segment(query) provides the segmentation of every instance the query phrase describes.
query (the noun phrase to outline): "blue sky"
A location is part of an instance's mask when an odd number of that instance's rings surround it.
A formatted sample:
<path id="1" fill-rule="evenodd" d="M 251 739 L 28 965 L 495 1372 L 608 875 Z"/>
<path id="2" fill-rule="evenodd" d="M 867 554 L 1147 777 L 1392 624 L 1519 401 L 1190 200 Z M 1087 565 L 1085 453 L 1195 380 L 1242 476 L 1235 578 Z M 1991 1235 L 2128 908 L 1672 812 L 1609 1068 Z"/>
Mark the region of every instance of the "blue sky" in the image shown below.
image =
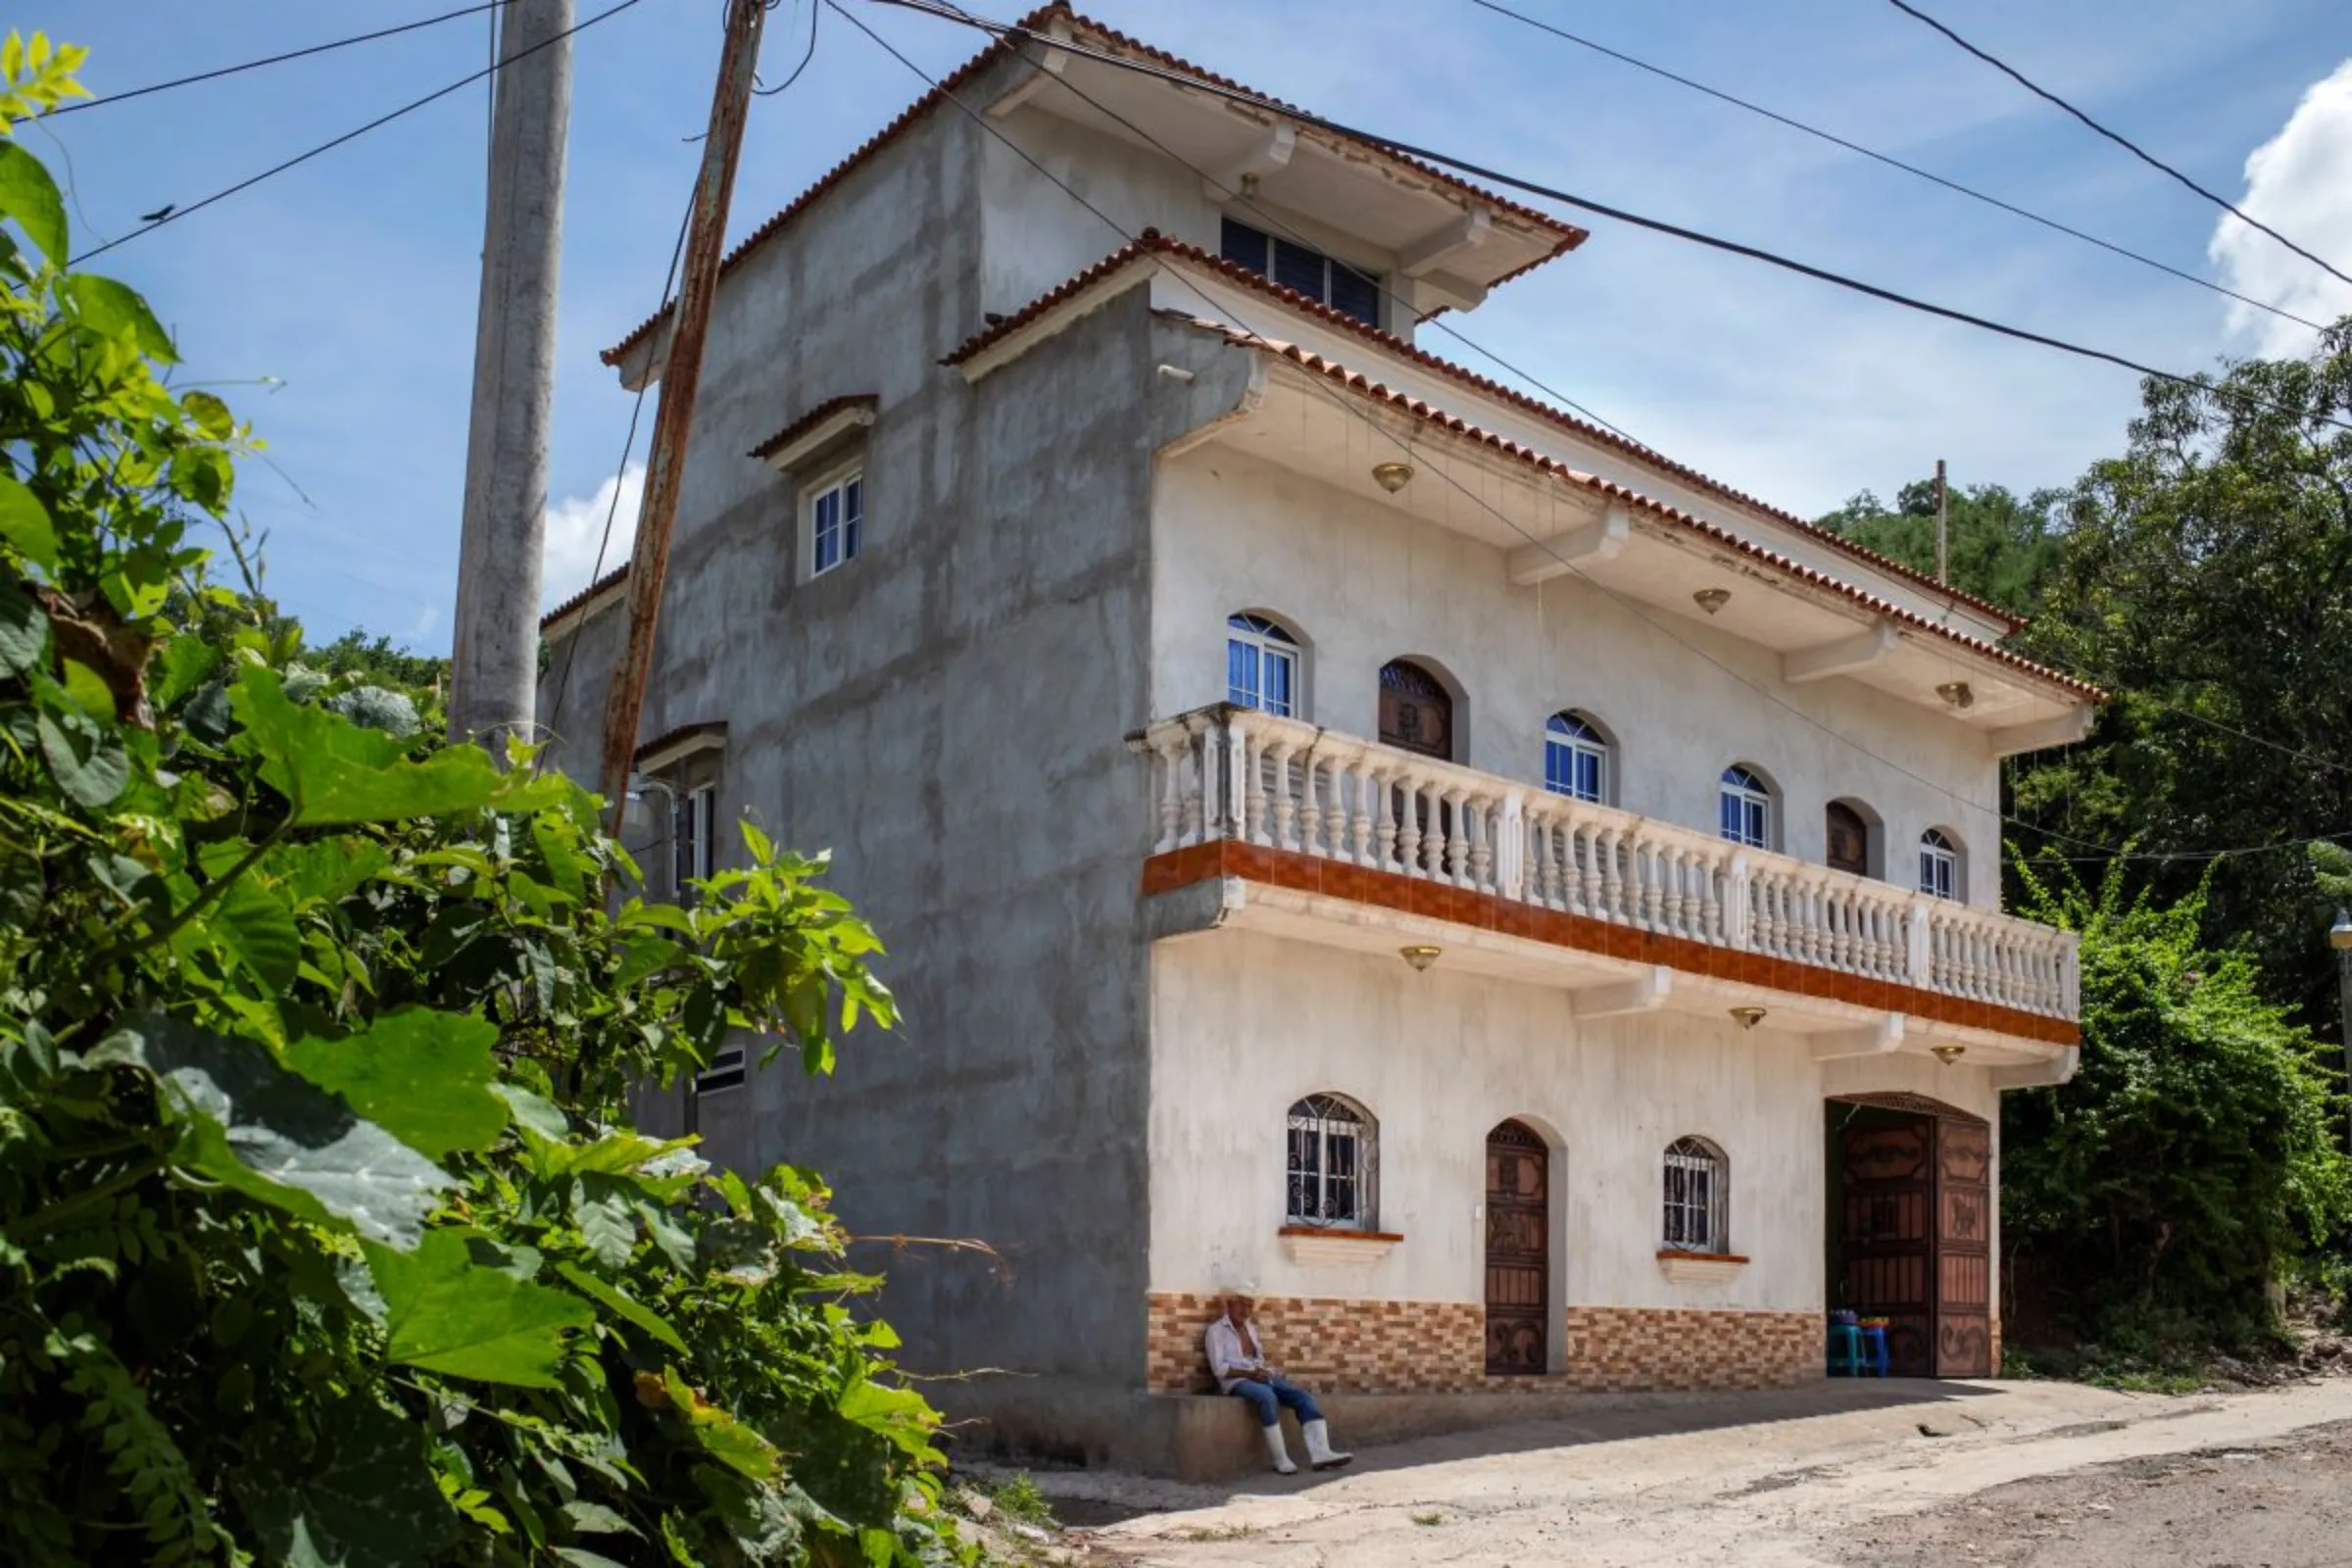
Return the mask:
<path id="1" fill-rule="evenodd" d="M 2297 352 L 2312 335 L 2268 318 L 2234 319 L 2228 302 L 1453 0 L 1098 0 L 1082 10 L 1200 64 L 1347 121 L 1960 307 L 2185 371 L 2228 354 Z M 142 289 L 179 337 L 187 379 L 221 387 L 271 449 L 241 480 L 242 508 L 267 536 L 270 587 L 322 639 L 357 624 L 429 652 L 447 650 L 473 335 L 487 105 L 478 85 L 93 264 Z M 1947 458 L 1956 483 L 2061 484 L 2120 445 L 2138 394 L 2129 373 L 2004 342 L 1599 220 L 1592 240 L 1452 324 L 1678 460 L 1809 515 L 1867 486 L 1886 494 Z M 1531 14 L 2319 319 L 2352 310 L 2352 290 L 2271 246 L 1878 0 L 1519 0 Z M 1944 21 L 2352 271 L 2352 11 L 2336 0 L 1941 1 Z M 719 38 L 720 0 L 644 0 L 578 37 L 553 466 L 550 597 L 579 583 L 618 457 L 630 404 L 596 355 L 653 310 L 695 163 Z M 145 211 L 198 198 L 481 67 L 488 42 L 481 18 L 67 118 L 24 138 L 74 188 L 77 242 L 124 234 Z M 453 9 L 459 0 L 329 5 L 228 0 L 202 7 L 34 0 L 14 21 L 91 47 L 86 82 L 100 94 Z M 750 229 L 893 117 L 923 85 L 829 12 L 811 70 L 791 91 L 755 108 L 731 225 Z M 974 33 L 871 5 L 861 14 L 936 74 L 977 49 Z M 783 0 L 767 27 L 768 80 L 799 57 L 811 0 Z M 1472 349 L 1433 334 L 1430 347 L 1490 371 Z"/>

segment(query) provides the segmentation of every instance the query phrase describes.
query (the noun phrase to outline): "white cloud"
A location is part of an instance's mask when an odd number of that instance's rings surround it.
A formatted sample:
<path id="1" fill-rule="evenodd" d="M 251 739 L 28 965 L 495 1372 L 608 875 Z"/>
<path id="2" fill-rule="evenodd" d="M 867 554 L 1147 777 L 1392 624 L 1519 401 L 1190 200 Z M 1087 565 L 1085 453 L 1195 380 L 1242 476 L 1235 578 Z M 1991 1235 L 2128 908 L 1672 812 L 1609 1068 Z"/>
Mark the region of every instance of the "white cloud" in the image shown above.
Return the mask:
<path id="1" fill-rule="evenodd" d="M 629 558 L 646 476 L 645 464 L 632 462 L 616 478 L 607 478 L 591 495 L 566 497 L 554 503 L 547 509 L 543 549 L 542 609 L 550 608 L 586 587 L 598 574 L 599 544 L 604 540 L 608 516 L 612 517 L 612 535 L 603 550 L 603 571 L 608 573 Z"/>
<path id="2" fill-rule="evenodd" d="M 2306 91 L 2278 136 L 2253 152 L 2245 164 L 2247 187 L 2240 209 L 2335 265 L 2352 271 L 2352 59 Z M 2352 287 L 2233 218 L 2224 214 L 2207 248 L 2226 284 L 2239 292 L 2315 321 L 2329 322 L 2352 310 Z M 2315 341 L 2308 328 L 2233 302 L 2230 326 L 2250 338 L 2261 355 L 2277 357 L 2307 354 Z"/>

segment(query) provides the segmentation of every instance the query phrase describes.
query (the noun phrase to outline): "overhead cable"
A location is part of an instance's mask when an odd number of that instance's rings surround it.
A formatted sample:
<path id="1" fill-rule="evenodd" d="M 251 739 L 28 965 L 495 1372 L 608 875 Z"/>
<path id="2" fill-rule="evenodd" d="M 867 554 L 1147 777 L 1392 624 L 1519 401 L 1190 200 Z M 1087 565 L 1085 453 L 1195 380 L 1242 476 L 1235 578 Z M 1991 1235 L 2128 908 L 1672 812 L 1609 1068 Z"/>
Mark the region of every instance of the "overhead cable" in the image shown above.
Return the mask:
<path id="1" fill-rule="evenodd" d="M 2108 240 L 1697 80 L 1657 66 L 1492 0 L 1468 0 L 1473 5 L 1582 47 L 1996 209 L 2259 310 L 2316 330 L 2325 330 L 2328 323 L 2314 320 Z"/>
<path id="2" fill-rule="evenodd" d="M 2344 282 L 2352 283 L 2352 276 L 2323 259 L 2115 131 L 1988 52 L 1963 38 L 1949 26 L 1903 0 L 1888 0 L 1888 3 L 1942 35 L 1959 48 L 1996 70 L 2154 169 Z"/>

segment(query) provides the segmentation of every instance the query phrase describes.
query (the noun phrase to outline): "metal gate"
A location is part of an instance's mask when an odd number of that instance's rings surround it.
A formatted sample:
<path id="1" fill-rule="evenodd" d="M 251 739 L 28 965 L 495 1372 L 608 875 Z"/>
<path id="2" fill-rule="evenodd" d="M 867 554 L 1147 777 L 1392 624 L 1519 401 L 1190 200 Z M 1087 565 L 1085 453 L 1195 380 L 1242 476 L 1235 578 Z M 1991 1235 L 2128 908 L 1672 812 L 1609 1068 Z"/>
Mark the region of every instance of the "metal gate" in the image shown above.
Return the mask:
<path id="1" fill-rule="evenodd" d="M 1541 1137 L 1516 1120 L 1505 1120 L 1488 1134 L 1485 1243 L 1488 1374 L 1493 1375 L 1539 1375 L 1547 1371 L 1548 1270 L 1548 1149 Z"/>

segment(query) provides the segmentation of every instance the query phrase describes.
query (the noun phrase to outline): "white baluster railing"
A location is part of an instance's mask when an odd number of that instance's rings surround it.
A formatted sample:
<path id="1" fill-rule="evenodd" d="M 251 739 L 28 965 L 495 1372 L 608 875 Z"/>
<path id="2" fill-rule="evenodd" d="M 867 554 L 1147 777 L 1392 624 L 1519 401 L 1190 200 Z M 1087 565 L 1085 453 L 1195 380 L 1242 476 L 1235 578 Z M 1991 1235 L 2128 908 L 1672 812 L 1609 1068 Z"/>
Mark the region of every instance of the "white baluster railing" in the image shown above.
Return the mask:
<path id="1" fill-rule="evenodd" d="M 2073 1018 L 2080 997 L 2075 937 L 2070 933 L 1729 842 L 1700 831 L 1529 788 L 1514 781 L 1262 712 L 1219 706 L 1152 725 L 1131 742 L 1150 760 L 1152 848 L 1158 854 L 1230 839 L 1495 895 L 1543 907 L 2042 1015 Z"/>

